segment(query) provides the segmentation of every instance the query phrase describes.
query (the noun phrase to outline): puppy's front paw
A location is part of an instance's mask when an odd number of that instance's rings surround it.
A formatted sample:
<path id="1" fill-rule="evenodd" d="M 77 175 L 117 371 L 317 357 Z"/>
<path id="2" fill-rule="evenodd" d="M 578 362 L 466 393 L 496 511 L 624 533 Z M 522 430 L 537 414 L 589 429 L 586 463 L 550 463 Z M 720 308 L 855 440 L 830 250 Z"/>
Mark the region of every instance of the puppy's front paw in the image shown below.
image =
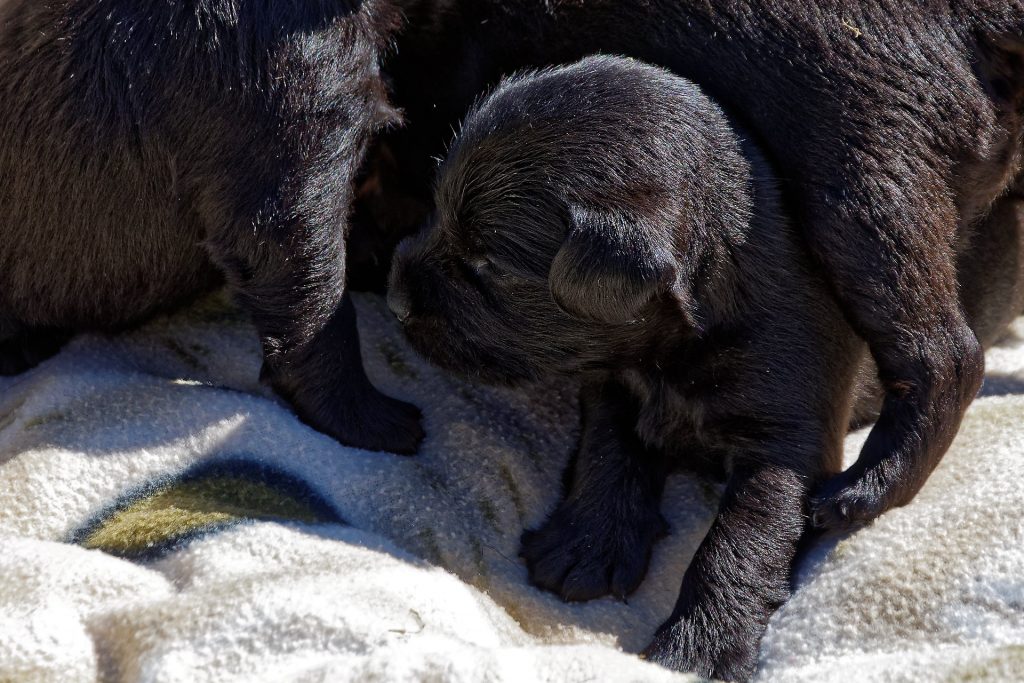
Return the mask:
<path id="1" fill-rule="evenodd" d="M 317 395 L 313 389 L 291 393 L 276 387 L 279 392 L 289 400 L 300 419 L 315 429 L 332 437 L 345 445 L 372 451 L 379 451 L 403 455 L 414 455 L 425 435 L 422 425 L 422 415 L 417 407 L 382 394 L 372 387 L 359 391 L 333 392 L 326 397 Z"/>
<path id="2" fill-rule="evenodd" d="M 876 468 L 862 473 L 848 471 L 840 474 L 827 481 L 817 493 L 811 497 L 810 504 L 811 521 L 816 528 L 833 531 L 850 531 L 865 526 L 888 509 L 884 494 L 885 487 Z"/>
<path id="3" fill-rule="evenodd" d="M 526 560 L 531 580 L 538 586 L 555 593 L 567 601 L 584 601 L 610 594 L 623 599 L 639 586 L 646 573 L 654 543 L 667 533 L 668 526 L 656 508 L 641 510 L 632 518 L 615 517 L 622 514 L 615 505 L 583 506 L 564 501 L 539 530 L 525 532 L 522 538 L 521 556 Z"/>
<path id="4" fill-rule="evenodd" d="M 672 618 L 659 629 L 652 642 L 641 655 L 644 659 L 672 670 L 696 674 L 705 678 L 727 681 L 745 681 L 751 678 L 756 668 L 758 655 L 757 639 L 751 644 L 742 639 L 732 642 L 724 642 L 721 637 L 705 631 L 684 620 Z"/>
<path id="5" fill-rule="evenodd" d="M 425 435 L 422 425 L 422 412 L 415 406 L 379 393 L 371 400 L 366 402 L 337 428 L 336 438 L 344 444 L 368 450 L 387 452 L 402 455 L 414 455 Z"/>

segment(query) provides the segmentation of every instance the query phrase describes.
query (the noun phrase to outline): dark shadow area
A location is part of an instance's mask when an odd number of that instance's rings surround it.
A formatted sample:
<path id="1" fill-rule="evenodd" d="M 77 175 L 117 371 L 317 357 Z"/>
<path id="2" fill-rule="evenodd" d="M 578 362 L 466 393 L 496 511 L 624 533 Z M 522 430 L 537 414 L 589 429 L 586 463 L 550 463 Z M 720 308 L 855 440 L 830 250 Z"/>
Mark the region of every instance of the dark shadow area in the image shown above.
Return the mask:
<path id="1" fill-rule="evenodd" d="M 1009 327 L 993 346 L 996 348 L 1017 348 L 1024 345 L 1024 338 L 1017 331 Z"/>
<path id="2" fill-rule="evenodd" d="M 790 581 L 792 591 L 797 591 L 807 577 L 811 576 L 824 561 L 840 541 L 850 536 L 855 532 L 823 532 L 817 529 L 809 528 L 801 539 L 793 563 L 793 568 Z"/>
<path id="3" fill-rule="evenodd" d="M 1024 395 L 1024 378 L 1013 375 L 1007 375 L 996 373 L 991 373 L 986 375 L 984 384 L 979 394 L 979 397 L 986 397 L 1016 395 Z"/>

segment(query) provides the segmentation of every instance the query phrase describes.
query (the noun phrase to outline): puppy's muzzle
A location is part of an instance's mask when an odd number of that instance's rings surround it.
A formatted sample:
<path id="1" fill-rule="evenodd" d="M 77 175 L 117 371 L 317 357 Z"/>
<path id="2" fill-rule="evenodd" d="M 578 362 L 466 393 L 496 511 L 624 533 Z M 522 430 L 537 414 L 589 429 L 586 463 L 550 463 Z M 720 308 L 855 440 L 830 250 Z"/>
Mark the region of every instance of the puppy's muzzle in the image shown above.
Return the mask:
<path id="1" fill-rule="evenodd" d="M 412 307 L 410 298 L 406 293 L 401 291 L 397 287 L 392 287 L 389 291 L 387 297 L 387 303 L 389 308 L 401 323 L 406 323 L 412 315 Z"/>

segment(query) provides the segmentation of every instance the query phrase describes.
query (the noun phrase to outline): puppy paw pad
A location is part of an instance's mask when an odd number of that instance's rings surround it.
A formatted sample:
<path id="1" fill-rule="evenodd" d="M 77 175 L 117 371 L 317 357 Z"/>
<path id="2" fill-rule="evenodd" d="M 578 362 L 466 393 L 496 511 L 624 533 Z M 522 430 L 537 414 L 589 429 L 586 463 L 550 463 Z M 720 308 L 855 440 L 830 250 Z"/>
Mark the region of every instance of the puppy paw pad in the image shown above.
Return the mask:
<path id="1" fill-rule="evenodd" d="M 623 600 L 639 586 L 646 573 L 654 543 L 665 534 L 668 525 L 657 511 L 634 520 L 619 520 L 609 525 L 607 519 L 591 519 L 575 510 L 571 505 L 563 504 L 540 529 L 523 533 L 521 555 L 526 561 L 531 580 L 539 587 L 554 593 L 569 602 L 585 601 L 611 594 Z"/>
<path id="2" fill-rule="evenodd" d="M 825 530 L 840 531 L 851 531 L 867 525 L 884 512 L 886 508 L 883 499 L 874 486 L 861 481 L 846 487 L 831 491 L 827 485 L 824 492 L 812 497 L 810 503 L 811 522 L 814 527 Z"/>

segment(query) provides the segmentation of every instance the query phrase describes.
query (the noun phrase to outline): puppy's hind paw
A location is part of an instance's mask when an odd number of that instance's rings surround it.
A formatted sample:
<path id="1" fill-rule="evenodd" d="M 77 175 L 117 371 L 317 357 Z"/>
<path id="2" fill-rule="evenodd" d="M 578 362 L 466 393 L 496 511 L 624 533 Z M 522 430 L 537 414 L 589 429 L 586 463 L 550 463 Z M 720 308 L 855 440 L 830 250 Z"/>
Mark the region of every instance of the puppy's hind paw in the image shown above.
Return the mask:
<path id="1" fill-rule="evenodd" d="M 653 640 L 640 654 L 640 658 L 670 670 L 696 674 L 704 678 L 710 678 L 713 667 L 711 661 L 702 661 L 692 652 L 688 652 L 688 638 L 678 632 L 682 626 L 668 627 L 667 625 L 658 630 Z"/>
<path id="2" fill-rule="evenodd" d="M 651 643 L 640 655 L 643 659 L 671 670 L 696 674 L 705 679 L 728 681 L 748 681 L 756 670 L 758 655 L 758 642 L 742 638 L 727 644 L 716 643 L 716 637 L 685 621 L 672 618 L 659 629 Z"/>
<path id="3" fill-rule="evenodd" d="M 887 510 L 891 506 L 887 504 L 884 494 L 884 489 L 875 470 L 869 470 L 858 475 L 847 471 L 826 482 L 816 494 L 811 497 L 809 508 L 812 526 L 821 530 L 841 532 L 852 531 L 867 525 Z"/>

